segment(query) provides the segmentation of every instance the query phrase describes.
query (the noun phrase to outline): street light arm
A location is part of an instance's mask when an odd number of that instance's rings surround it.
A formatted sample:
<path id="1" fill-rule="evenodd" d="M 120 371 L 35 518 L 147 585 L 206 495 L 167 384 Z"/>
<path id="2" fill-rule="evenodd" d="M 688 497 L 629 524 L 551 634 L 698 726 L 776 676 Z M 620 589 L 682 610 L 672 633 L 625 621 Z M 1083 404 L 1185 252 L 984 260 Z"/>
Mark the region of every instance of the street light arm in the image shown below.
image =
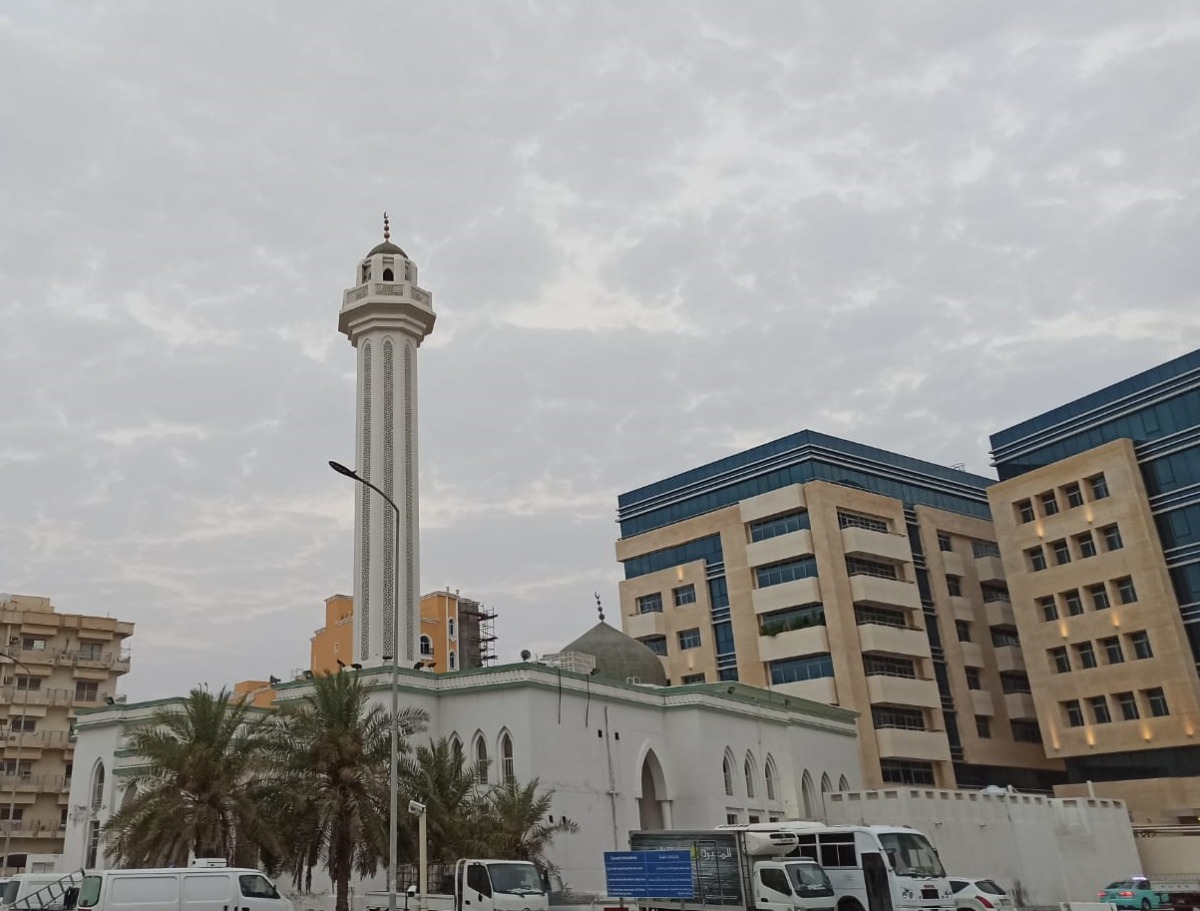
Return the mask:
<path id="1" fill-rule="evenodd" d="M 331 459 L 328 463 L 333 470 L 362 484 L 379 494 L 398 515 L 399 513 L 399 507 L 388 494 L 375 484 L 368 479 L 364 478 L 355 471 Z"/>

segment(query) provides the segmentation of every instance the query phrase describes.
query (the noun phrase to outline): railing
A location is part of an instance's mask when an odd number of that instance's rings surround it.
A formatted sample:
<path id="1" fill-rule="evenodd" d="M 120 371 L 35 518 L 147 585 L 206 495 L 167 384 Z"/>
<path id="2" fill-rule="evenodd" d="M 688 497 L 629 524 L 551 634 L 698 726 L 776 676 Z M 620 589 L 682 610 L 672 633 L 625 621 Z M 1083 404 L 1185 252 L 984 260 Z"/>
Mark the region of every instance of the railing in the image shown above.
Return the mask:
<path id="1" fill-rule="evenodd" d="M 42 835 L 55 838 L 60 830 L 59 820 L 23 820 L 0 820 L 0 834 L 8 834 L 23 837 L 36 837 Z"/>
<path id="2" fill-rule="evenodd" d="M 69 789 L 70 777 L 59 775 L 31 774 L 0 774 L 0 794 L 14 790 L 45 792 L 59 792 Z"/>

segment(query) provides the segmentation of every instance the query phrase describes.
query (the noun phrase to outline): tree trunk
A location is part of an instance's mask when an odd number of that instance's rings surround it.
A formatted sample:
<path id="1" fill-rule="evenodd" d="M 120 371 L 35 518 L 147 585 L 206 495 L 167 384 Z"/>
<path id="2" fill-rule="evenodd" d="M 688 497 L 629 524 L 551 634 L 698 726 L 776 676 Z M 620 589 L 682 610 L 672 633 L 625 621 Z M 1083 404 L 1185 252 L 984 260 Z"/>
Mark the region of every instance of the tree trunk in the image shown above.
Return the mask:
<path id="1" fill-rule="evenodd" d="M 348 859 L 340 860 L 335 878 L 335 911 L 349 911 L 348 895 L 350 867 Z"/>

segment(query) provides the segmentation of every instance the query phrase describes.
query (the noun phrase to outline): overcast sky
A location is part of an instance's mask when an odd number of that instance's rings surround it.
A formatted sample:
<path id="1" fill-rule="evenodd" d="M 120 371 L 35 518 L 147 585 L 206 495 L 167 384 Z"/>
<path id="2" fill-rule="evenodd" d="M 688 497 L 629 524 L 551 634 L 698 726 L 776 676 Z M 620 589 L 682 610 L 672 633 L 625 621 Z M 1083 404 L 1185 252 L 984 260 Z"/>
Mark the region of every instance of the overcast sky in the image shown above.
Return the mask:
<path id="1" fill-rule="evenodd" d="M 0 591 L 50 596 L 58 609 L 134 620 L 133 670 L 120 687 L 136 700 L 304 668 L 326 595 L 351 591 L 353 485 L 327 469 L 328 458 L 353 463 L 354 353 L 335 325 L 359 258 L 379 240 L 382 210 L 434 296 L 438 325 L 421 350 L 422 591 L 454 587 L 499 611 L 500 657 L 555 650 L 594 623 L 594 591 L 617 613 L 616 494 L 805 427 L 991 475 L 986 434 L 1199 345 L 1200 6 L 1165 2 L 514 2 L 31 2 L 0 5 Z"/>

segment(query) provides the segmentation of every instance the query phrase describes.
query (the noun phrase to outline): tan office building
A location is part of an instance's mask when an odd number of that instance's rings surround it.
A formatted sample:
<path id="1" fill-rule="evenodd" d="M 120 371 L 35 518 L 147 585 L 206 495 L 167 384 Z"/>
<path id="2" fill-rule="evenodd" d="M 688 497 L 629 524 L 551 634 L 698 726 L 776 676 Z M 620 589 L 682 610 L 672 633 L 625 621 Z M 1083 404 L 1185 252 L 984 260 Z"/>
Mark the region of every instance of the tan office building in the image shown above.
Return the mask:
<path id="1" fill-rule="evenodd" d="M 0 689 L 0 722 L 3 726 L 3 768 L 0 777 L 0 837 L 4 851 L 4 873 L 23 869 L 28 854 L 61 854 L 69 816 L 74 812 L 88 812 L 88 807 L 74 808 L 67 803 L 73 767 L 75 709 L 101 705 L 115 697 L 118 678 L 129 671 L 129 657 L 124 642 L 133 632 L 133 624 L 109 618 L 55 612 L 49 598 L 20 595 L 0 595 L 0 618 L 5 626 L 4 645 L 0 647 L 3 680 Z"/>
<path id="2" fill-rule="evenodd" d="M 857 710 L 863 777 L 868 788 L 888 783 L 1051 786 L 1062 766 L 1043 752 L 1012 610 L 987 510 L 987 479 L 823 435 L 804 431 L 620 496 L 617 556 L 625 568 L 621 602 L 623 629 L 660 655 L 672 685 L 733 679 L 792 695 Z"/>
<path id="3" fill-rule="evenodd" d="M 1200 652 L 1200 350 L 993 435 L 993 453 L 1002 481 L 988 490 L 1047 753 L 1064 760 L 1070 784 L 1056 789 L 1059 794 L 1093 794 L 1126 799 L 1137 822 L 1195 823 L 1200 815 L 1200 679 L 1196 673 Z"/>

